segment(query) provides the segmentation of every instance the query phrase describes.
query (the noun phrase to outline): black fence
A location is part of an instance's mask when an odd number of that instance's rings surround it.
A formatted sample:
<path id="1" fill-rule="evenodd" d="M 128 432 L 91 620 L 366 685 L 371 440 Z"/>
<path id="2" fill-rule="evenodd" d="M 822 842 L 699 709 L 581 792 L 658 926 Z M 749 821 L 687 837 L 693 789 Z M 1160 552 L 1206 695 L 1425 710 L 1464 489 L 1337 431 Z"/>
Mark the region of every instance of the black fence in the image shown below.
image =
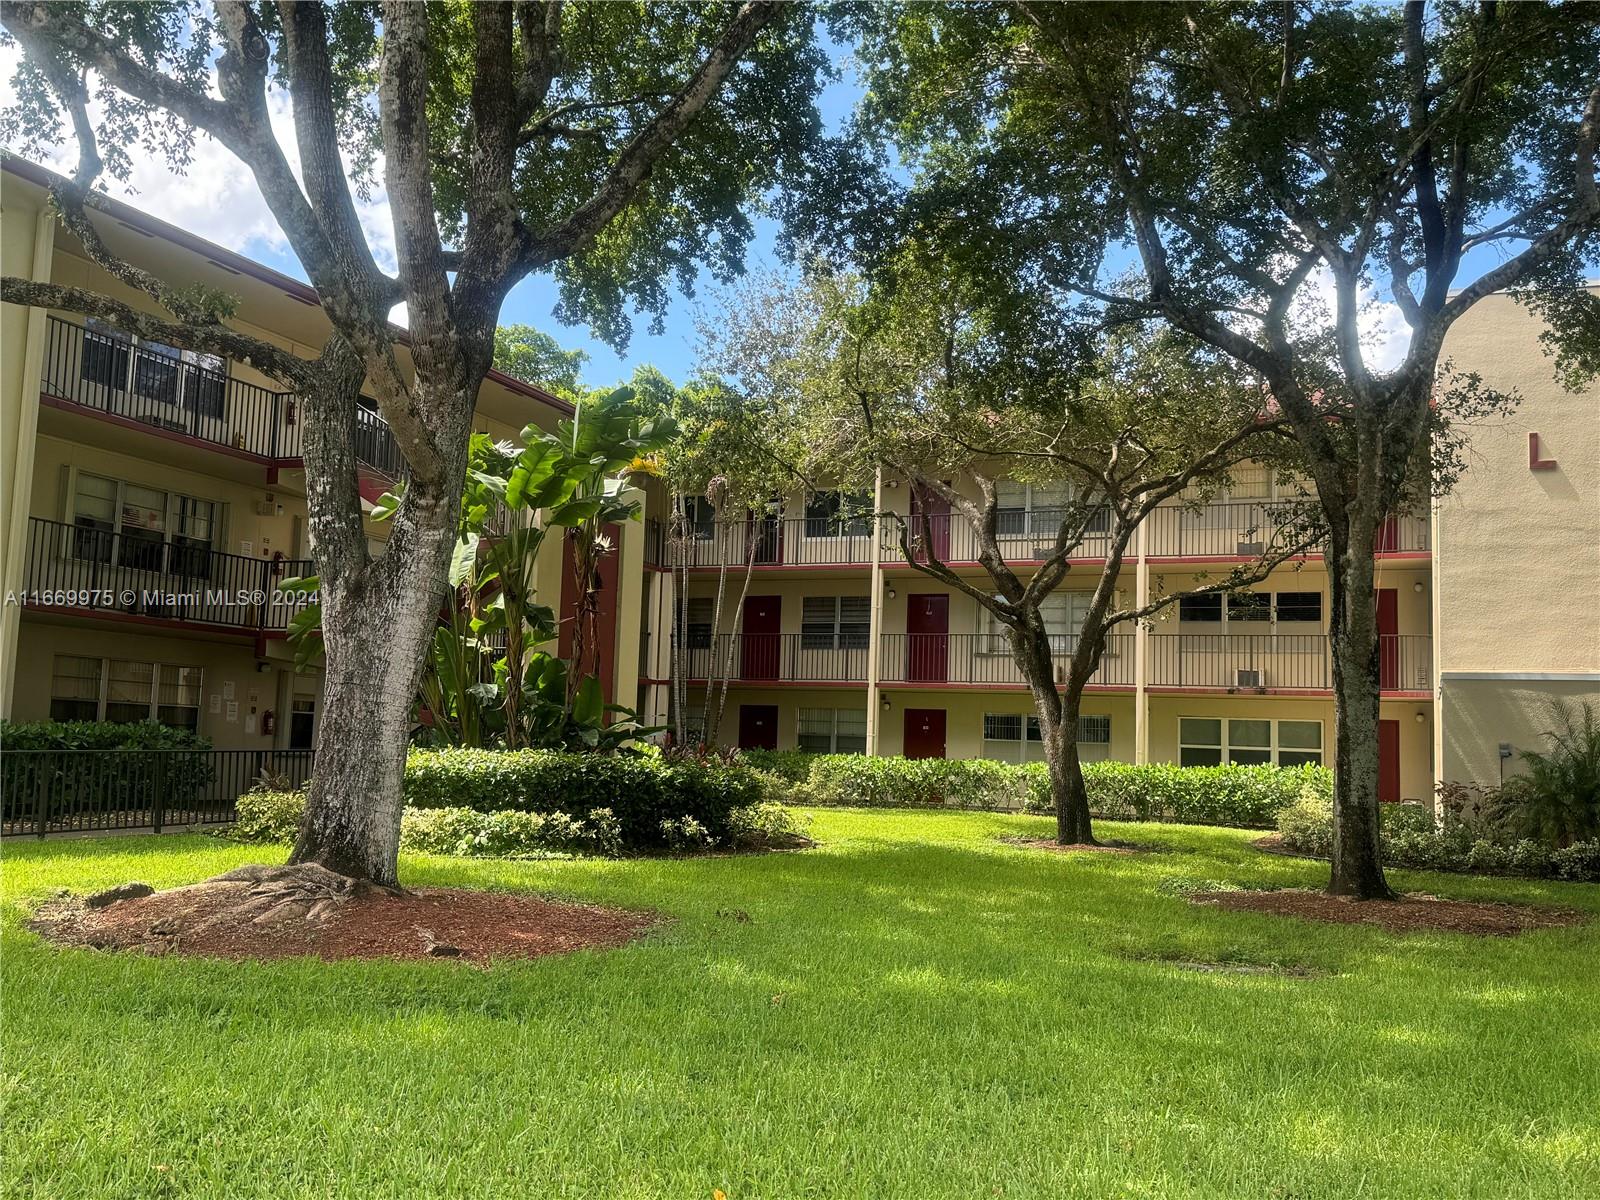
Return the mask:
<path id="1" fill-rule="evenodd" d="M 237 797 L 265 778 L 298 788 L 311 778 L 313 750 L 111 749 L 103 750 L 0 750 L 0 834 L 7 836 L 122 830 L 162 830 L 167 827 L 217 824 L 234 820 Z"/>

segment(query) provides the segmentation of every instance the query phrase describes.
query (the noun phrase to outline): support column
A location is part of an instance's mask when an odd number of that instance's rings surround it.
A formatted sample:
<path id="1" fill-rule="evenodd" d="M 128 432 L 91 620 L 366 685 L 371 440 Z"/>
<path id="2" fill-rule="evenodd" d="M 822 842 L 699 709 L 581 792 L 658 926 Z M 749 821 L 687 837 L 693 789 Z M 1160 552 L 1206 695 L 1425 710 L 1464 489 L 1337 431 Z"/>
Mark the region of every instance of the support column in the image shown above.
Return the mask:
<path id="1" fill-rule="evenodd" d="M 875 472 L 873 500 L 872 543 L 869 579 L 869 636 L 866 695 L 867 706 L 866 754 L 874 756 L 878 754 L 879 728 L 881 711 L 879 690 L 880 644 L 883 608 L 883 589 L 881 556 L 883 480 L 881 468 Z"/>
<path id="2" fill-rule="evenodd" d="M 7 365 L 0 385 L 3 389 L 3 427 L 3 451 L 0 455 L 0 472 L 10 483 L 5 491 L 6 515 L 0 534 L 0 573 L 4 573 L 0 596 L 24 591 L 34 462 L 36 449 L 40 390 L 48 317 L 45 308 L 27 308 L 18 343 L 11 340 L 15 326 L 10 320 L 4 324 L 5 357 L 17 356 Z M 8 718 L 13 710 L 16 657 L 20 630 L 21 602 L 0 604 L 0 718 Z M 45 207 L 36 213 L 29 276 L 35 282 L 50 282 L 53 262 L 55 219 Z"/>
<path id="3" fill-rule="evenodd" d="M 1148 671 L 1148 623 L 1141 619 L 1135 625 L 1135 763 L 1142 764 L 1150 762 L 1148 701 L 1146 687 Z M 1140 609 L 1149 602 L 1149 568 L 1147 558 L 1147 521 L 1141 523 L 1136 533 L 1136 593 L 1135 606 Z"/>

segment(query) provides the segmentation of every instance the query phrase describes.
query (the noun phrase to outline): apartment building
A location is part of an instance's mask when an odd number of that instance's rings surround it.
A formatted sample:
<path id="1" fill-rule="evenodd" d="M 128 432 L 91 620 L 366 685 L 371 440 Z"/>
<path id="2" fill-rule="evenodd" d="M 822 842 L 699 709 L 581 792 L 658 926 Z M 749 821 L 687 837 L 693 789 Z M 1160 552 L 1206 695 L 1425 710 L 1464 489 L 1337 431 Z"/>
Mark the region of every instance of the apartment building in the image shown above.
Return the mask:
<path id="1" fill-rule="evenodd" d="M 277 587 L 284 578 L 312 573 L 297 396 L 243 364 L 130 338 L 80 314 L 5 306 L 0 319 L 0 447 L 6 506 L 0 548 L 6 602 L 0 634 L 0 713 L 11 719 L 151 719 L 199 731 L 223 749 L 308 748 L 314 739 L 320 683 L 316 672 L 295 673 L 284 631 L 299 602 Z M 203 284 L 237 297 L 237 327 L 307 357 L 319 353 L 330 330 L 314 289 L 116 201 L 106 201 L 91 217 L 111 250 L 176 285 Z M 95 265 L 49 211 L 49 172 L 7 155 L 0 171 L 4 273 L 92 289 L 150 310 L 149 302 Z M 605 683 L 614 701 L 631 705 L 636 697 L 643 570 L 643 527 L 622 530 L 602 601 Z M 480 389 L 474 428 L 509 440 L 530 422 L 550 430 L 573 409 L 553 396 L 496 372 Z M 366 509 L 400 476 L 402 459 L 374 403 L 361 411 L 358 430 L 359 486 Z M 540 563 L 540 595 L 570 611 L 570 575 L 557 552 Z M 368 522 L 373 550 L 381 553 L 386 526 Z"/>
<path id="2" fill-rule="evenodd" d="M 1466 482 L 1426 515 L 1392 517 L 1381 530 L 1375 564 L 1380 634 L 1380 790 L 1385 800 L 1428 800 L 1439 780 L 1494 782 L 1517 750 L 1539 745 L 1551 695 L 1600 700 L 1600 422 L 1595 398 L 1560 389 L 1538 344 L 1539 323 L 1504 296 L 1483 303 L 1453 332 L 1444 357 L 1525 398 L 1513 417 L 1473 431 Z M 914 512 L 906 483 L 885 477 L 874 496 L 792 495 L 779 518 L 718 526 L 703 501 L 691 504 L 691 537 L 668 548 L 684 565 L 689 597 L 678 609 L 681 662 L 696 709 L 707 677 L 732 677 L 721 740 L 747 747 L 1028 760 L 1044 750 L 1029 695 L 1000 630 L 972 598 L 913 569 L 899 549 L 895 522 L 869 514 Z M 1320 553 L 1284 565 L 1245 595 L 1183 599 L 1146 626 L 1116 632 L 1084 697 L 1083 757 L 1190 764 L 1332 762 L 1333 740 L 1328 573 Z M 1269 540 L 1284 500 L 1267 470 L 1244 470 L 1227 492 L 1199 510 L 1166 505 L 1141 528 L 1118 580 L 1120 600 L 1141 603 L 1250 561 Z M 1001 534 L 1009 563 L 1025 575 L 1048 553 L 1066 497 L 1062 490 L 1001 484 Z M 1062 675 L 1106 550 L 1087 538 L 1048 614 Z M 986 579 L 963 519 L 929 509 L 938 556 L 981 587 Z M 659 648 L 646 679 L 654 718 L 665 721 L 670 660 Z M 652 585 L 653 627 L 672 627 L 672 582 L 663 576 Z M 755 562 L 746 598 L 739 600 L 747 556 Z"/>

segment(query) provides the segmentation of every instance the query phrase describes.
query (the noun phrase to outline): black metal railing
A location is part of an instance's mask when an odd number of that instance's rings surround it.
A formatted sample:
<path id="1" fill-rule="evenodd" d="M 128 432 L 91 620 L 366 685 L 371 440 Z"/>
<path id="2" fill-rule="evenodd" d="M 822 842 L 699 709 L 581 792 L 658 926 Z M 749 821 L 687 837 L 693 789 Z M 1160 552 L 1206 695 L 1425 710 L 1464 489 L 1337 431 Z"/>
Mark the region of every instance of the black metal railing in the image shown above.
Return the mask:
<path id="1" fill-rule="evenodd" d="M 693 527 L 683 536 L 669 536 L 667 550 L 670 564 L 691 567 L 743 566 L 749 560 L 758 566 L 831 565 L 870 564 L 873 551 L 873 526 L 871 517 L 787 518 L 771 517 L 709 523 Z"/>
<path id="2" fill-rule="evenodd" d="M 1025 685 L 1026 681 L 1003 634 L 888 634 L 880 638 L 879 678 L 886 683 Z M 1099 667 L 1089 682 L 1098 686 L 1133 686 L 1135 682 L 1135 640 L 1132 634 L 1110 634 Z M 1052 635 L 1051 642 L 1056 682 L 1063 682 L 1078 642 L 1077 635 Z"/>
<path id="3" fill-rule="evenodd" d="M 1074 533 L 1084 517 L 1080 510 L 1064 508 L 1002 509 L 997 514 L 996 540 L 1004 560 L 1011 563 L 1041 562 L 1051 556 L 1064 520 L 1071 519 Z M 926 562 L 930 557 L 949 563 L 977 562 L 979 554 L 978 539 L 966 518 L 954 513 L 928 514 L 925 525 L 921 516 L 906 519 L 906 534 L 912 557 Z M 1081 560 L 1104 558 L 1109 551 L 1109 519 L 1102 513 L 1091 518 L 1070 558 Z M 908 560 L 901 544 L 901 520 L 887 515 L 882 526 L 883 562 L 899 564 Z"/>
<path id="4" fill-rule="evenodd" d="M 1147 686 L 1212 690 L 1329 690 L 1332 686 L 1331 640 L 1324 634 L 1151 634 L 1147 640 Z M 1431 638 L 1426 635 L 1382 635 L 1379 640 L 1379 681 L 1382 691 L 1424 692 L 1431 689 Z"/>
<path id="5" fill-rule="evenodd" d="M 743 681 L 866 683 L 869 661 L 867 639 L 848 635 L 760 634 L 720 634 L 680 648 L 683 677 L 699 680 L 722 677 L 726 671 L 732 679 Z"/>
<path id="6" fill-rule="evenodd" d="M 1253 557 L 1292 538 L 1295 519 L 1294 506 L 1288 503 L 1260 502 L 1219 502 L 1192 509 L 1177 507 L 1159 507 L 1150 515 L 1146 532 L 1146 553 L 1153 557 Z M 1427 552 L 1431 544 L 1428 519 L 1407 514 L 1388 517 L 1380 528 L 1375 549 L 1378 554 Z M 1309 552 L 1322 553 L 1319 545 Z"/>
<path id="7" fill-rule="evenodd" d="M 103 413 L 279 463 L 302 459 L 300 397 L 236 379 L 225 369 L 220 371 L 183 360 L 178 351 L 134 342 L 53 316 L 48 321 L 41 389 L 45 394 Z M 404 462 L 388 425 L 376 411 L 363 407 L 357 413 L 355 449 L 358 460 L 390 478 L 399 478 Z"/>
<path id="8" fill-rule="evenodd" d="M 0 750 L 0 832 L 7 836 L 96 831 L 150 829 L 158 832 L 167 827 L 213 824 L 234 820 L 236 799 L 265 776 L 290 787 L 300 787 L 312 776 L 312 750 L 123 749 L 97 750 Z"/>
<path id="9" fill-rule="evenodd" d="M 27 607 L 110 612 L 252 630 L 284 630 L 292 616 L 312 598 L 282 589 L 282 580 L 315 573 L 311 560 L 267 560 L 218 552 L 198 543 L 180 539 L 164 540 L 160 534 L 131 530 L 117 531 L 34 518 L 30 518 L 23 602 Z"/>

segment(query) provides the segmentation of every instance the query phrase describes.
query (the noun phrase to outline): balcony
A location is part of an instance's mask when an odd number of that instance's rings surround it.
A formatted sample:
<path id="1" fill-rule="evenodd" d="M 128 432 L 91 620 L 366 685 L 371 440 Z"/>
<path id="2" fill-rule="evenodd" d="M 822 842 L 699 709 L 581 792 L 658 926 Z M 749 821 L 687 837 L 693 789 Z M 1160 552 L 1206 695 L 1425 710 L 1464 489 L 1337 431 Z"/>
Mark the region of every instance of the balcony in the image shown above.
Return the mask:
<path id="1" fill-rule="evenodd" d="M 687 538 L 666 540 L 666 562 L 691 568 L 742 567 L 748 559 L 763 568 L 868 565 L 872 562 L 871 517 L 779 518 L 698 526 Z M 1176 507 L 1158 508 L 1147 521 L 1146 552 L 1151 558 L 1198 559 L 1253 558 L 1272 545 L 1287 520 L 1287 505 L 1266 502 L 1213 503 L 1194 511 Z M 1041 562 L 1050 555 L 1065 509 L 1000 512 L 997 540 L 1006 563 L 1021 566 Z M 978 542 L 965 518 L 954 514 L 928 515 L 929 548 L 940 561 L 957 565 L 977 562 Z M 1426 556 L 1430 548 L 1429 522 L 1425 517 L 1403 515 L 1388 518 L 1379 530 L 1377 555 Z M 1110 551 L 1104 525 L 1092 526 L 1072 554 L 1074 560 L 1102 560 Z M 884 520 L 879 538 L 880 561 L 888 565 L 904 564 L 896 522 Z M 911 527 L 913 551 L 924 553 L 921 522 Z"/>
<path id="2" fill-rule="evenodd" d="M 138 344 L 51 316 L 48 323 L 40 392 L 58 407 L 75 407 L 112 420 L 211 446 L 273 466 L 299 466 L 302 461 L 302 428 L 298 419 L 300 400 L 294 393 L 272 391 L 183 359 L 176 349 Z M 404 464 L 387 424 L 377 412 L 361 407 L 356 414 L 355 450 L 359 461 L 389 478 L 398 478 Z"/>
<path id="3" fill-rule="evenodd" d="M 76 613 L 102 613 L 147 620 L 211 626 L 242 632 L 281 632 L 309 597 L 281 592 L 281 580 L 315 573 L 310 560 L 266 560 L 213 551 L 203 546 L 125 532 L 121 534 L 31 517 L 23 602 L 28 609 Z"/>
<path id="4" fill-rule="evenodd" d="M 841 645 L 838 637 L 814 638 L 804 634 L 721 634 L 711 638 L 709 644 L 684 648 L 682 669 L 686 678 L 700 680 L 721 676 L 731 657 L 733 679 L 744 682 L 821 683 L 850 683 L 865 686 L 870 655 L 866 643 Z"/>
<path id="5" fill-rule="evenodd" d="M 1005 636 L 997 634 L 892 634 L 881 637 L 879 678 L 886 683 L 987 685 L 1019 688 L 1027 683 L 1013 658 Z M 1133 687 L 1135 683 L 1135 635 L 1131 634 L 1110 634 L 1099 668 L 1089 681 L 1092 686 Z M 1078 642 L 1076 635 L 1056 635 L 1051 638 L 1055 682 L 1063 682 Z"/>
<path id="6" fill-rule="evenodd" d="M 1240 693 L 1325 692 L 1332 690 L 1331 641 L 1325 634 L 1149 634 L 1146 643 L 1146 686 L 1160 690 Z M 718 674 L 731 655 L 733 681 L 750 684 L 866 684 L 869 648 L 808 639 L 802 634 L 724 634 L 684 651 L 684 677 L 699 681 Z M 898 634 L 883 634 L 879 648 L 879 680 L 886 685 L 1023 687 L 1026 683 L 1003 636 L 994 634 Z M 1383 635 L 1379 648 L 1380 684 L 1385 693 L 1422 694 L 1431 692 L 1431 639 L 1425 635 Z M 1131 689 L 1138 683 L 1135 633 L 1112 634 L 1090 686 Z M 1077 642 L 1075 634 L 1052 637 L 1055 682 L 1062 683 Z"/>
<path id="7" fill-rule="evenodd" d="M 1193 510 L 1176 507 L 1159 507 L 1148 517 L 1146 551 L 1151 558 L 1253 558 L 1272 545 L 1288 520 L 1289 506 L 1279 503 L 1255 502 L 1212 503 Z M 1380 528 L 1376 548 L 1376 554 L 1418 554 L 1429 552 L 1429 524 L 1426 518 L 1406 515 L 1388 517 Z M 1320 546 L 1311 553 L 1322 553 Z"/>

